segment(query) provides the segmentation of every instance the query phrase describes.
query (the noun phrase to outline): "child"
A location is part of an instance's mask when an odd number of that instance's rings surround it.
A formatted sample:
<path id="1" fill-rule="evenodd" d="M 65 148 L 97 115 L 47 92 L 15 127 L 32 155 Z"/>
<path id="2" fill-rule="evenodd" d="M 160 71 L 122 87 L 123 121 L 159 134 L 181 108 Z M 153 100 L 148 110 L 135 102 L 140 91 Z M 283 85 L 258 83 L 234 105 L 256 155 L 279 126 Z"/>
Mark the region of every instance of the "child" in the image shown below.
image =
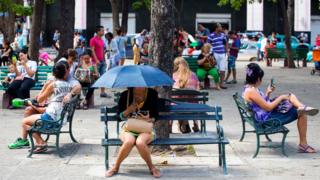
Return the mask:
<path id="1" fill-rule="evenodd" d="M 15 68 L 13 64 L 11 64 L 8 66 L 9 72 L 3 81 L 2 84 L 4 87 L 8 87 L 14 80 L 16 77 Z"/>
<path id="2" fill-rule="evenodd" d="M 241 42 L 240 39 L 236 33 L 237 32 L 231 31 L 229 34 L 230 39 L 233 41 L 230 47 L 228 61 L 228 71 L 227 76 L 225 80 L 226 83 L 229 84 L 235 84 L 237 83 L 236 74 L 236 60 L 238 56 L 239 51 L 241 46 Z M 232 81 L 228 81 L 229 78 L 231 74 L 232 71 L 233 80 Z"/>

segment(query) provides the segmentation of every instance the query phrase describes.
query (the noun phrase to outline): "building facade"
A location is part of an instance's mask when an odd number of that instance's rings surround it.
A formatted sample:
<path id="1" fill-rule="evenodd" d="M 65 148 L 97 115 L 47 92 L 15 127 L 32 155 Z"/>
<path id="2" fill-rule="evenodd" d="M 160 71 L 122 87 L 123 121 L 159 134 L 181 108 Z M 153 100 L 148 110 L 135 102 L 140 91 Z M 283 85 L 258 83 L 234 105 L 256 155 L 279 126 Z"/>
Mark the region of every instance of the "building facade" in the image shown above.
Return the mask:
<path id="1" fill-rule="evenodd" d="M 219 0 L 175 0 L 176 10 L 175 17 L 176 27 L 182 27 L 191 34 L 194 34 L 197 28 L 197 24 L 200 23 L 204 24 L 207 28 L 212 29 L 214 23 L 219 22 L 230 30 L 234 30 L 244 32 L 253 27 L 253 31 L 262 31 L 265 33 L 269 34 L 274 31 L 283 34 L 283 18 L 281 9 L 279 3 L 274 3 L 270 1 L 266 0 L 259 6 L 251 7 L 247 4 L 243 5 L 240 10 L 234 10 L 229 5 L 221 7 L 217 5 Z M 77 5 L 76 14 L 76 29 L 82 29 L 87 38 L 93 37 L 96 25 L 102 25 L 112 31 L 112 14 L 110 2 L 105 0 L 76 0 Z M 130 6 L 128 24 L 128 34 L 139 32 L 143 29 L 150 29 L 150 13 L 148 9 L 144 7 L 138 10 L 135 10 Z M 307 11 L 302 14 L 310 15 L 309 20 L 307 17 L 311 27 L 303 32 L 311 32 L 311 39 L 315 37 L 320 31 L 320 19 L 319 0 L 295 0 L 295 4 L 308 2 L 305 7 L 312 6 L 309 8 L 300 8 L 300 11 Z M 53 16 L 55 9 L 59 7 L 59 1 L 56 3 L 47 7 L 47 21 L 46 34 L 52 34 L 55 29 L 59 28 L 59 17 Z"/>

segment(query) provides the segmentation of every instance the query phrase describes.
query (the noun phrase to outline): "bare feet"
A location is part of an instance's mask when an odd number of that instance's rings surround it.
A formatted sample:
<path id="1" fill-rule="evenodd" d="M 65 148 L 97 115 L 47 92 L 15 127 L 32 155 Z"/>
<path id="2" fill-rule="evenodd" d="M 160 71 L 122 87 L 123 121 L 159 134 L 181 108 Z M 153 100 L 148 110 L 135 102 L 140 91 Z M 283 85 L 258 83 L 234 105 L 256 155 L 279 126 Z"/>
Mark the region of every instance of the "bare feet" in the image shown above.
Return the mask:
<path id="1" fill-rule="evenodd" d="M 160 178 L 161 176 L 160 170 L 155 167 L 151 169 L 150 170 L 151 175 L 155 178 Z"/>
<path id="2" fill-rule="evenodd" d="M 107 176 L 105 177 L 111 177 L 116 174 L 117 174 L 119 169 L 117 168 L 113 167 L 107 171 L 105 175 Z"/>

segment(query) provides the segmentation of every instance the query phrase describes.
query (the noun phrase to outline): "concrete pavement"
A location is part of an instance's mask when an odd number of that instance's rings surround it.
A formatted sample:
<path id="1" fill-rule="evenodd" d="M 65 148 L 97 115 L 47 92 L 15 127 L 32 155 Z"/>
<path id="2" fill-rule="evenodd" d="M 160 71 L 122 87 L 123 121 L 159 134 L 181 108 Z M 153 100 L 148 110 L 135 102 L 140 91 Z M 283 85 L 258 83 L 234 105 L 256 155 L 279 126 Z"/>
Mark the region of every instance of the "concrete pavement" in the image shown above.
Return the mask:
<path id="1" fill-rule="evenodd" d="M 295 122 L 287 126 L 290 130 L 286 143 L 286 150 L 289 157 L 283 157 L 279 149 L 261 149 L 257 158 L 253 159 L 256 143 L 255 134 L 247 134 L 243 142 L 239 142 L 242 127 L 240 117 L 232 98 L 232 94 L 237 91 L 241 91 L 244 82 L 245 66 L 248 62 L 238 62 L 238 85 L 229 85 L 227 90 L 219 91 L 210 90 L 210 99 L 208 104 L 213 105 L 217 104 L 222 106 L 224 119 L 222 123 L 226 137 L 230 140 L 231 144 L 227 146 L 227 163 L 230 175 L 224 176 L 218 165 L 218 153 L 216 145 L 203 145 L 195 146 L 195 155 L 180 156 L 173 154 L 158 156 L 153 155 L 153 160 L 163 173 L 162 179 L 281 179 L 320 179 L 320 153 L 312 154 L 297 154 L 298 134 Z M 77 144 L 72 143 L 68 135 L 62 135 L 61 141 L 64 158 L 59 158 L 54 149 L 50 150 L 46 154 L 34 155 L 32 159 L 26 158 L 28 149 L 8 150 L 7 144 L 13 142 L 19 135 L 23 110 L 0 110 L 0 128 L 2 132 L 0 138 L 0 179 L 104 179 L 104 150 L 100 144 L 103 133 L 104 125 L 99 119 L 99 106 L 114 104 L 113 99 L 100 99 L 98 90 L 95 95 L 96 108 L 88 110 L 77 110 L 74 119 L 74 134 L 79 143 Z M 262 65 L 265 71 L 264 86 L 265 88 L 272 76 L 276 81 L 276 94 L 292 92 L 298 96 L 305 104 L 316 107 L 320 107 L 319 99 L 320 76 L 310 76 L 311 64 L 309 68 L 293 69 L 281 69 L 282 63 L 276 63 L 272 68 Z M 124 161 L 119 174 L 111 179 L 153 179 L 148 172 L 147 168 L 137 152 L 133 151 L 131 155 Z M 309 117 L 308 134 L 309 144 L 320 151 L 320 133 L 319 129 L 320 123 L 320 115 Z M 115 161 L 116 148 L 111 148 L 111 163 Z M 210 131 L 215 131 L 215 123 L 208 123 L 206 128 Z M 275 143 L 280 141 L 280 135 L 270 136 Z M 51 138 L 49 143 L 54 143 L 55 138 Z M 38 91 L 33 91 L 33 97 Z"/>

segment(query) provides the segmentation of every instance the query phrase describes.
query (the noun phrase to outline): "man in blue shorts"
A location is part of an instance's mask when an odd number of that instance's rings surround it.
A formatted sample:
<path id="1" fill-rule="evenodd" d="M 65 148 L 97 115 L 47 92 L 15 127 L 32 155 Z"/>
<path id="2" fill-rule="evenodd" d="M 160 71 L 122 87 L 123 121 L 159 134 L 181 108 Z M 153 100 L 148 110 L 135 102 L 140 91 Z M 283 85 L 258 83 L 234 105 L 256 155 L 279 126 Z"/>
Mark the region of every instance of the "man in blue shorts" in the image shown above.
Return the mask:
<path id="1" fill-rule="evenodd" d="M 240 38 L 237 35 L 234 31 L 230 31 L 229 33 L 229 37 L 232 41 L 232 45 L 231 45 L 229 50 L 228 65 L 228 71 L 227 76 L 225 80 L 226 84 L 235 84 L 237 83 L 236 76 L 236 61 L 241 44 Z M 231 74 L 232 71 L 233 79 L 233 80 L 228 82 L 228 80 Z"/>

